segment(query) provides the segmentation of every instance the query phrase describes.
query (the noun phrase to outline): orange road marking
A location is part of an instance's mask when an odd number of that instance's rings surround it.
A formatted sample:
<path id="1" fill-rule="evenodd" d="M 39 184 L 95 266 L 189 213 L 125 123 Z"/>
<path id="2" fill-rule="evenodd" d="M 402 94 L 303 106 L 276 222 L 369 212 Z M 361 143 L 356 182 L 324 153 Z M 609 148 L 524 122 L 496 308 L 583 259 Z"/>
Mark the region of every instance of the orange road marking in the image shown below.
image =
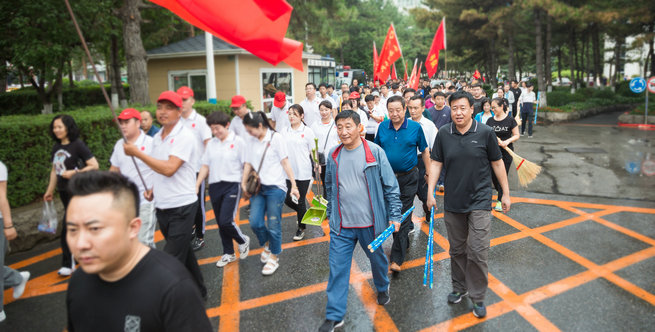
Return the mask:
<path id="1" fill-rule="evenodd" d="M 234 264 L 229 264 L 223 267 L 223 280 L 221 302 L 221 306 L 231 307 L 238 304 L 240 300 L 239 263 L 232 263 Z M 220 319 L 219 332 L 239 331 L 240 323 L 240 312 L 237 310 L 224 313 Z"/>
<path id="2" fill-rule="evenodd" d="M 34 264 L 55 256 L 61 254 L 61 250 L 62 249 L 58 248 L 38 255 L 18 262 L 10 265 L 8 266 L 13 269 L 18 270 L 26 266 Z"/>
<path id="3" fill-rule="evenodd" d="M 351 279 L 351 284 L 363 304 L 364 308 L 372 322 L 376 331 L 398 331 L 394 321 L 383 306 L 377 304 L 377 290 L 373 290 L 367 279 L 372 278 L 372 274 L 368 273 L 368 276 L 353 283 L 352 276 Z M 361 276 L 362 272 L 353 258 L 351 265 L 352 264 L 351 272 L 356 276 Z"/>

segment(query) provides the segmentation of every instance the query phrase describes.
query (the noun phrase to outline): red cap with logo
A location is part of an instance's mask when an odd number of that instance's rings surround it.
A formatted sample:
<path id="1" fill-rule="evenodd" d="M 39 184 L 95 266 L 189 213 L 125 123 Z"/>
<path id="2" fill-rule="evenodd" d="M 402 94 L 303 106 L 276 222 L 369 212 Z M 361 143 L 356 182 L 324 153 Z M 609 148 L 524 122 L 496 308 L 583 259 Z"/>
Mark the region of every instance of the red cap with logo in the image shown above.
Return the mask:
<path id="1" fill-rule="evenodd" d="M 360 95 L 359 93 L 355 91 L 355 92 L 350 93 L 349 99 L 351 100 L 356 99 L 360 99 Z"/>
<path id="2" fill-rule="evenodd" d="M 240 95 L 236 95 L 233 97 L 232 98 L 230 107 L 239 107 L 244 104 L 246 103 L 246 98 Z"/>
<path id="3" fill-rule="evenodd" d="M 159 102 L 160 101 L 164 100 L 169 101 L 178 107 L 182 107 L 182 97 L 175 92 L 171 91 L 165 91 L 160 94 L 160 95 L 157 101 Z"/>
<path id="4" fill-rule="evenodd" d="M 182 86 L 177 90 L 177 94 L 183 99 L 187 99 L 191 97 L 194 97 L 194 93 L 192 89 L 187 86 Z"/>
<path id="5" fill-rule="evenodd" d="M 280 108 L 284 107 L 284 106 L 286 102 L 286 96 L 284 92 L 280 91 L 277 91 L 274 97 L 274 106 Z"/>
<path id="6" fill-rule="evenodd" d="M 122 111 L 118 117 L 118 119 L 124 120 L 128 120 L 132 118 L 137 118 L 135 119 L 141 120 L 142 119 L 141 114 L 139 111 L 133 108 L 127 108 Z"/>

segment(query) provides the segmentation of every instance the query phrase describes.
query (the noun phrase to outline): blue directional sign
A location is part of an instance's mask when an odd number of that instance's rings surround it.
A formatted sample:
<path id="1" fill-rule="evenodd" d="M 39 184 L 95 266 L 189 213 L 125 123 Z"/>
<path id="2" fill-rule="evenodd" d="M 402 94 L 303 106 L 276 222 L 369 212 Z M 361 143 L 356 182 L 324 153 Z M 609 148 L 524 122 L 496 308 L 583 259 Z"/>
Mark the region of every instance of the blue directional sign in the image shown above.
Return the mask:
<path id="1" fill-rule="evenodd" d="M 634 78 L 630 81 L 629 86 L 632 92 L 636 93 L 640 93 L 646 90 L 646 82 L 643 78 L 639 77 L 635 77 L 637 78 Z"/>

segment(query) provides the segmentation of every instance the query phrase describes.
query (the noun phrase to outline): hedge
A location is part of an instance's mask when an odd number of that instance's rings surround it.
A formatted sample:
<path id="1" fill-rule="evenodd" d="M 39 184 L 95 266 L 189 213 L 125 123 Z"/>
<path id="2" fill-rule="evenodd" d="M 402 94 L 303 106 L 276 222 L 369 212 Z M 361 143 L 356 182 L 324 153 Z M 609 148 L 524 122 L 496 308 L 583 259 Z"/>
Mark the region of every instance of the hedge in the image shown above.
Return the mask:
<path id="1" fill-rule="evenodd" d="M 5 143 L 0 148 L 0 159 L 7 167 L 9 172 L 8 187 L 8 196 L 11 206 L 18 207 L 39 200 L 45 192 L 51 168 L 51 150 L 54 143 L 49 133 L 49 126 L 54 114 L 46 115 L 13 115 L 0 117 L 0 140 Z M 112 119 L 112 114 L 107 106 L 94 106 L 65 112 L 74 118 L 80 130 L 82 140 L 87 144 L 99 163 L 101 169 L 109 169 L 108 161 L 115 143 L 121 137 Z M 216 105 L 198 101 L 194 107 L 199 113 L 206 115 L 214 111 L 223 111 L 231 115 L 230 102 L 226 100 L 220 100 Z M 142 107 L 136 106 L 140 110 L 148 110 L 154 113 L 156 106 Z"/>
<path id="2" fill-rule="evenodd" d="M 37 92 L 34 88 L 31 87 L 4 93 L 0 93 L 0 115 L 5 116 L 5 115 L 28 114 L 34 115 L 41 114 L 43 106 Z M 100 87 L 96 84 L 95 86 L 84 86 L 72 88 L 65 87 L 62 92 L 62 97 L 65 110 L 87 106 L 107 104 Z M 56 94 L 53 94 L 51 98 L 53 105 L 53 112 L 60 112 Z M 124 90 L 127 98 L 129 99 L 129 87 L 124 84 Z M 105 85 L 108 94 L 111 90 L 110 85 Z"/>

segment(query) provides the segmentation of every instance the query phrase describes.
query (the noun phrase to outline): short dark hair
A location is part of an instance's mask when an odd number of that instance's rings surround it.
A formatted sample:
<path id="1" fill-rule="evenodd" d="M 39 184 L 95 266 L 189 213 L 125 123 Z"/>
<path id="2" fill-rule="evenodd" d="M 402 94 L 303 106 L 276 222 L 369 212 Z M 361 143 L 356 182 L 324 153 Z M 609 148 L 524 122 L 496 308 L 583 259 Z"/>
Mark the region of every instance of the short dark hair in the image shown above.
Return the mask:
<path id="1" fill-rule="evenodd" d="M 306 84 L 305 87 L 310 86 L 310 85 L 314 87 L 314 89 L 316 89 L 316 85 L 314 83 L 310 82 Z"/>
<path id="2" fill-rule="evenodd" d="M 257 128 L 261 125 L 266 128 L 270 130 L 275 131 L 271 126 L 266 115 L 263 111 L 259 111 L 255 112 L 250 112 L 244 116 L 243 120 L 243 124 L 253 128 Z"/>
<path id="3" fill-rule="evenodd" d="M 519 83 L 517 81 L 513 79 L 513 80 L 510 81 L 510 83 Z"/>
<path id="4" fill-rule="evenodd" d="M 330 85 L 327 85 L 328 90 L 330 88 L 334 89 L 334 86 L 332 84 L 328 84 Z"/>
<path id="5" fill-rule="evenodd" d="M 365 96 L 365 102 L 373 101 L 375 100 L 375 96 L 371 94 L 369 94 Z"/>
<path id="6" fill-rule="evenodd" d="M 341 107 L 342 109 L 344 105 L 349 105 L 350 107 L 354 107 L 353 102 L 352 100 L 348 99 L 344 99 L 342 102 Z"/>
<path id="7" fill-rule="evenodd" d="M 359 125 L 361 121 L 358 113 L 354 111 L 350 110 L 345 110 L 338 113 L 335 118 L 335 124 L 340 120 L 344 120 L 349 118 L 352 119 L 355 124 L 355 125 Z"/>
<path id="8" fill-rule="evenodd" d="M 55 120 L 60 119 L 66 128 L 67 132 L 67 137 L 70 142 L 72 142 L 78 139 L 80 134 L 79 129 L 74 120 L 70 115 L 64 114 L 56 115 L 52 120 L 49 127 L 51 136 L 57 143 L 61 143 L 61 140 L 57 138 L 54 134 L 53 129 Z"/>
<path id="9" fill-rule="evenodd" d="M 395 89 L 399 89 L 399 84 L 397 83 L 393 83 L 391 86 L 391 88 L 395 90 Z"/>
<path id="10" fill-rule="evenodd" d="M 497 97 L 492 99 L 492 102 L 494 102 L 498 105 L 502 107 L 503 110 L 506 114 L 508 107 L 508 100 L 504 98 Z"/>
<path id="11" fill-rule="evenodd" d="M 387 99 L 387 107 L 388 109 L 388 105 L 393 102 L 401 102 L 403 110 L 405 107 L 405 102 L 404 98 L 400 96 L 394 95 Z"/>
<path id="12" fill-rule="evenodd" d="M 294 104 L 290 106 L 289 107 L 289 111 L 293 110 L 298 113 L 298 114 L 301 118 L 304 114 L 304 110 L 302 106 L 298 104 Z"/>
<path id="13" fill-rule="evenodd" d="M 474 98 L 473 97 L 470 93 L 463 91 L 457 91 L 451 95 L 449 101 L 451 104 L 455 101 L 464 98 L 468 100 L 469 106 L 473 106 L 474 102 Z"/>
<path id="14" fill-rule="evenodd" d="M 480 87 L 481 89 L 482 85 L 479 83 L 473 83 L 475 84 L 471 84 L 470 87 L 473 88 Z"/>
<path id="15" fill-rule="evenodd" d="M 359 88 L 356 86 L 351 86 L 349 90 L 351 93 L 354 92 L 359 92 Z"/>
<path id="16" fill-rule="evenodd" d="M 328 100 L 324 100 L 319 103 L 319 109 L 320 111 L 320 107 L 323 106 L 329 109 L 332 109 L 332 103 Z"/>
<path id="17" fill-rule="evenodd" d="M 115 172 L 95 170 L 76 174 L 72 177 L 68 184 L 68 188 L 71 198 L 77 196 L 87 196 L 99 193 L 111 193 L 113 198 L 112 206 L 118 204 L 131 202 L 134 206 L 119 206 L 120 211 L 132 212 L 134 217 L 139 217 L 140 200 L 138 186 L 124 176 L 119 173 Z M 132 215 L 128 213 L 128 218 Z"/>
<path id="18" fill-rule="evenodd" d="M 457 89 L 455 85 L 450 85 L 448 88 L 448 90 L 456 90 Z"/>
<path id="19" fill-rule="evenodd" d="M 439 92 L 435 92 L 433 95 L 433 98 L 435 98 L 439 96 L 444 97 L 445 99 L 446 95 L 446 94 L 440 91 L 437 91 Z"/>
<path id="20" fill-rule="evenodd" d="M 405 89 L 403 93 L 403 96 L 404 98 L 406 94 L 410 92 L 415 93 L 416 95 L 416 90 L 412 88 L 408 88 L 406 89 Z"/>
<path id="21" fill-rule="evenodd" d="M 534 84 L 530 81 L 526 81 L 525 84 L 526 82 L 526 87 L 532 87 L 533 85 Z"/>
<path id="22" fill-rule="evenodd" d="M 215 111 L 207 116 L 206 121 L 208 126 L 214 125 L 217 124 L 225 127 L 230 121 L 230 120 L 229 116 L 225 113 L 221 111 Z"/>
<path id="23" fill-rule="evenodd" d="M 410 97 L 409 101 L 420 100 L 421 102 L 421 106 L 423 105 L 424 101 L 424 100 L 420 95 L 417 95 Z"/>
<path id="24" fill-rule="evenodd" d="M 320 83 L 318 86 L 319 90 L 321 87 L 325 87 L 327 90 L 327 85 L 324 83 Z"/>

